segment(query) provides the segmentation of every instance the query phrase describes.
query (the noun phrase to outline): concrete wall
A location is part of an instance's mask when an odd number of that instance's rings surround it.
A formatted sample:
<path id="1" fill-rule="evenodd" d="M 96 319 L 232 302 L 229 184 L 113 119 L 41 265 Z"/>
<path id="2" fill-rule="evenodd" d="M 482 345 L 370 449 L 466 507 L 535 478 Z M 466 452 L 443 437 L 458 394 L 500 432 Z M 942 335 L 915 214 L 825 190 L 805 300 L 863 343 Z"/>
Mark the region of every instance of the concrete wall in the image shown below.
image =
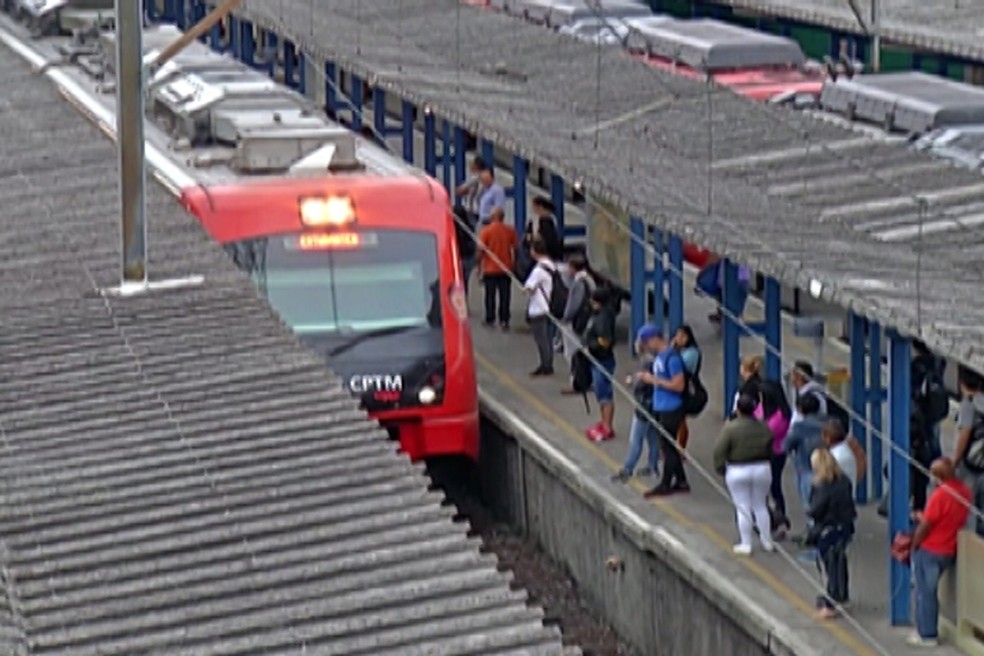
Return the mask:
<path id="1" fill-rule="evenodd" d="M 485 503 L 502 519 L 524 530 L 547 554 L 567 568 L 601 617 L 608 621 L 621 636 L 645 656 L 696 656 L 809 655 L 822 653 L 760 611 L 723 577 L 716 574 L 667 532 L 650 524 L 620 503 L 565 456 L 494 399 L 482 395 L 482 427 L 481 484 Z M 618 561 L 609 566 L 608 559 L 615 555 Z"/>

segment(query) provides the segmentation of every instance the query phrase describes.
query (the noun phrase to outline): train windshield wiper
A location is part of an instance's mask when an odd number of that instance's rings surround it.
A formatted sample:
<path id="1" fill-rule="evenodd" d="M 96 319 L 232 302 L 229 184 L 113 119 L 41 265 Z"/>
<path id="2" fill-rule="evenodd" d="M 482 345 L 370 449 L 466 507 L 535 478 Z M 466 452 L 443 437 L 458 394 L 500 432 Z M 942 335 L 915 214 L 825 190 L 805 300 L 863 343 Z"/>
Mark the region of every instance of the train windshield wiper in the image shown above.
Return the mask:
<path id="1" fill-rule="evenodd" d="M 351 338 L 328 352 L 327 357 L 334 357 L 348 350 L 369 339 L 399 334 L 407 332 L 421 327 L 421 324 L 406 324 L 404 325 L 392 326 L 361 332 Z"/>

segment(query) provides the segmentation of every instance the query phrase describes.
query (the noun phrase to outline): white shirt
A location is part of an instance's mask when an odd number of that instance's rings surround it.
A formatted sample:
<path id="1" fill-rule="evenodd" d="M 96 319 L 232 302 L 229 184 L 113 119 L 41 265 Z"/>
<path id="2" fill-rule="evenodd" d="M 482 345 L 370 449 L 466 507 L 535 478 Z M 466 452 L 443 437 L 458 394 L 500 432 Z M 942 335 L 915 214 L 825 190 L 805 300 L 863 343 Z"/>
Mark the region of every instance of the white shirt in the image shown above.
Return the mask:
<path id="1" fill-rule="evenodd" d="M 533 268 L 523 287 L 530 292 L 528 303 L 528 314 L 531 318 L 547 316 L 550 312 L 549 300 L 552 293 L 553 279 L 550 272 L 556 270 L 554 263 L 547 259 L 539 261 Z"/>
<path id="2" fill-rule="evenodd" d="M 849 479 L 852 486 L 852 490 L 856 490 L 857 480 L 857 462 L 853 452 L 848 444 L 846 440 L 830 448 L 830 452 L 840 467 L 843 472 Z"/>

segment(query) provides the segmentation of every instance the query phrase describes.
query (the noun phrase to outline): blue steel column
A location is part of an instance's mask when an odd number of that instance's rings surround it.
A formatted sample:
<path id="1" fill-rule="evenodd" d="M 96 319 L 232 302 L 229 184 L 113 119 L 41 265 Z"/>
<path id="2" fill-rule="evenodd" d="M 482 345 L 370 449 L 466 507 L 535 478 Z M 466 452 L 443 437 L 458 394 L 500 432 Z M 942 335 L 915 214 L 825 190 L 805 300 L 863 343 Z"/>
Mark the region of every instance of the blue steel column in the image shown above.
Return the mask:
<path id="1" fill-rule="evenodd" d="M 666 321 L 664 302 L 666 285 L 666 273 L 664 263 L 665 244 L 664 233 L 660 230 L 653 228 L 651 234 L 651 244 L 653 252 L 652 286 L 654 303 L 653 324 L 665 329 Z M 646 258 L 645 247 L 643 253 L 644 263 Z"/>
<path id="2" fill-rule="evenodd" d="M 647 321 L 646 268 L 646 256 L 644 244 L 646 243 L 646 233 L 644 221 L 637 217 L 630 217 L 630 293 L 631 297 L 630 308 L 630 322 L 631 328 L 630 339 L 633 340 L 638 331 Z"/>
<path id="3" fill-rule="evenodd" d="M 377 139 L 381 141 L 384 146 L 387 134 L 386 115 L 386 91 L 378 87 L 373 90 L 373 119 L 375 135 Z"/>
<path id="4" fill-rule="evenodd" d="M 239 22 L 240 60 L 251 67 L 256 67 L 256 59 L 255 55 L 256 45 L 253 24 L 249 21 L 243 20 Z"/>
<path id="5" fill-rule="evenodd" d="M 239 20 L 234 16 L 228 16 L 229 36 L 229 49 L 235 58 L 242 61 L 243 50 L 242 47 L 242 34 Z"/>
<path id="6" fill-rule="evenodd" d="M 487 166 L 494 168 L 495 167 L 494 156 L 494 146 L 492 142 L 486 139 L 482 139 L 480 142 L 480 150 L 481 156 Z"/>
<path id="7" fill-rule="evenodd" d="M 764 293 L 765 306 L 764 335 L 766 345 L 765 362 L 767 379 L 777 381 L 781 379 L 782 373 L 782 331 L 781 308 L 781 288 L 779 282 L 774 277 L 766 277 Z"/>
<path id="8" fill-rule="evenodd" d="M 559 235 L 563 239 L 567 234 L 565 227 L 565 184 L 563 178 L 555 174 L 551 174 L 550 179 L 550 193 L 551 201 L 555 208 L 555 215 Z"/>
<path id="9" fill-rule="evenodd" d="M 892 330 L 889 335 L 889 405 L 891 440 L 893 447 L 889 457 L 889 541 L 897 532 L 910 530 L 910 468 L 908 460 L 910 436 L 911 346 L 909 340 Z M 890 620 L 892 625 L 907 624 L 910 620 L 910 569 L 890 557 Z"/>
<path id="10" fill-rule="evenodd" d="M 738 268 L 731 260 L 723 259 L 722 264 L 724 270 L 723 275 L 722 302 L 723 308 L 722 316 L 723 334 L 723 417 L 730 416 L 733 405 L 734 396 L 739 386 L 740 346 L 740 338 L 739 327 L 734 318 L 739 315 L 740 295 L 738 276 Z"/>
<path id="11" fill-rule="evenodd" d="M 362 79 L 353 74 L 350 78 L 352 87 L 351 96 L 351 129 L 357 132 L 362 130 L 363 125 L 362 114 L 364 101 L 363 86 Z"/>
<path id="12" fill-rule="evenodd" d="M 455 188 L 464 183 L 467 178 L 466 145 L 466 131 L 459 126 L 454 126 L 453 133 L 453 151 L 452 151 L 454 167 L 453 186 Z"/>
<path id="13" fill-rule="evenodd" d="M 212 26 L 209 31 L 209 44 L 212 49 L 218 52 L 223 52 L 225 49 L 222 41 L 221 26 L 221 21 Z M 206 12 L 207 14 L 210 8 L 206 8 Z"/>
<path id="14" fill-rule="evenodd" d="M 283 40 L 283 70 L 284 84 L 291 88 L 295 88 L 295 61 L 294 57 L 295 51 L 295 46 L 293 42 L 288 40 Z"/>
<path id="15" fill-rule="evenodd" d="M 404 100 L 402 103 L 402 142 L 403 157 L 406 162 L 414 164 L 414 139 L 415 135 L 414 128 L 414 106 L 410 101 Z"/>
<path id="16" fill-rule="evenodd" d="M 880 325 L 870 321 L 868 325 L 869 341 L 869 392 L 871 436 L 871 449 L 869 453 L 869 459 L 872 473 L 872 496 L 878 500 L 884 495 L 883 476 L 882 472 L 884 445 L 891 440 L 884 430 L 882 418 L 882 346 Z M 872 401 L 876 390 L 878 399 Z"/>
<path id="17" fill-rule="evenodd" d="M 857 314 L 849 313 L 850 366 L 850 407 L 855 416 L 851 420 L 850 432 L 870 456 L 874 448 L 880 448 L 875 436 L 869 442 L 866 424 L 862 421 L 868 417 L 869 389 L 866 383 L 866 372 L 865 359 L 867 347 L 866 320 Z M 868 495 L 868 480 L 876 477 L 880 480 L 882 475 L 880 470 L 873 470 L 859 481 L 855 492 L 858 503 L 866 503 Z M 874 384 L 880 386 L 880 381 Z"/>
<path id="18" fill-rule="evenodd" d="M 278 47 L 278 36 L 268 31 L 264 30 L 262 34 L 263 51 L 265 60 L 265 67 L 269 76 L 273 78 L 275 71 Z"/>
<path id="19" fill-rule="evenodd" d="M 432 112 L 425 112 L 424 123 L 424 167 L 426 172 L 432 177 L 436 177 L 436 170 L 437 166 L 436 155 L 436 121 Z"/>
<path id="20" fill-rule="evenodd" d="M 441 142 L 442 182 L 449 194 L 453 191 L 451 187 L 452 165 L 451 140 L 451 125 L 447 120 L 443 120 L 441 127 Z"/>
<path id="21" fill-rule="evenodd" d="M 325 62 L 324 67 L 326 107 L 328 111 L 332 116 L 336 116 L 338 111 L 337 86 L 337 71 L 334 62 Z"/>
<path id="22" fill-rule="evenodd" d="M 527 217 L 527 183 L 529 162 L 516 154 L 513 159 L 514 228 L 520 236 L 525 234 L 525 230 Z"/>
<path id="23" fill-rule="evenodd" d="M 296 80 L 296 90 L 302 94 L 306 93 L 306 82 L 307 72 L 305 54 L 301 51 L 295 51 L 296 59 L 295 58 Z"/>
<path id="24" fill-rule="evenodd" d="M 669 316 L 669 330 L 674 332 L 685 322 L 684 313 L 684 266 L 683 241 L 678 235 L 670 235 L 666 243 L 669 259 L 670 274 L 668 284 Z"/>

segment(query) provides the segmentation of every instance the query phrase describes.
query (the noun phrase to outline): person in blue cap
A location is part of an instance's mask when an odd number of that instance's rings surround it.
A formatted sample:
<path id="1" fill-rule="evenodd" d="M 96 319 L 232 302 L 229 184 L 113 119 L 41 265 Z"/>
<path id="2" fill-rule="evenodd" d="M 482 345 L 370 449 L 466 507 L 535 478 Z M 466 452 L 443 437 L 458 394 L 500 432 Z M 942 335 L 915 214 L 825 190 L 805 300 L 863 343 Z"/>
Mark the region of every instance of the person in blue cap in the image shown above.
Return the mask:
<path id="1" fill-rule="evenodd" d="M 646 476 L 658 474 L 660 446 L 659 432 L 656 427 L 652 411 L 653 386 L 630 375 L 627 382 L 633 386 L 633 395 L 637 405 L 632 418 L 629 435 L 629 450 L 622 468 L 611 479 L 617 482 L 626 482 L 634 475 Z M 653 326 L 643 326 L 636 335 L 636 351 L 639 357 L 639 372 L 651 372 L 655 354 L 647 350 L 646 345 L 652 335 Z M 647 466 L 637 471 L 636 467 L 642 455 L 644 446 L 648 448 Z"/>
<path id="2" fill-rule="evenodd" d="M 676 437 L 681 424 L 685 417 L 684 396 L 686 385 L 686 376 L 684 362 L 678 351 L 665 339 L 662 328 L 658 326 L 648 325 L 639 330 L 640 342 L 651 352 L 656 353 L 651 372 L 636 373 L 636 379 L 653 385 L 652 411 L 659 428 L 664 466 L 660 482 L 646 493 L 645 497 L 664 496 L 690 490 L 684 469 L 683 460 L 676 442 Z"/>

